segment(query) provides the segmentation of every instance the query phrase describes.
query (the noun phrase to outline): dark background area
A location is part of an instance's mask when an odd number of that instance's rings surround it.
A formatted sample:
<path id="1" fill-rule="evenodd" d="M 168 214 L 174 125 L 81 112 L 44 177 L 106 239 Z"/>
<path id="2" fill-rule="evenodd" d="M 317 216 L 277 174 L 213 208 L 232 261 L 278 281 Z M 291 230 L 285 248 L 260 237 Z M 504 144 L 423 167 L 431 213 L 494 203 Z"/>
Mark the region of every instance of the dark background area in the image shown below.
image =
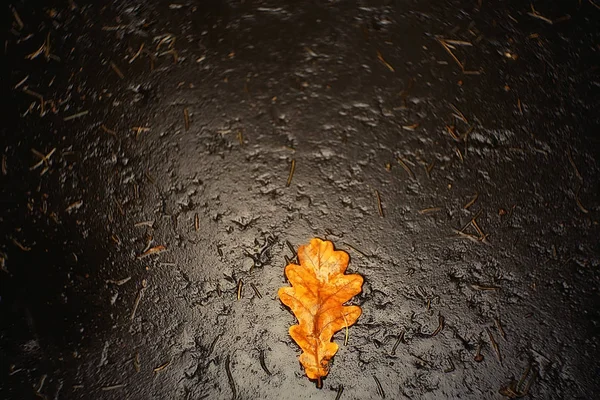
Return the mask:
<path id="1" fill-rule="evenodd" d="M 591 1 L 316 1 L 245 1 L 12 2 L 4 7 L 3 122 L 0 128 L 0 227 L 0 399 L 97 399 L 336 399 L 458 399 L 593 399 L 599 391 L 598 335 L 599 237 L 599 4 Z M 364 309 L 345 346 L 343 330 L 334 336 L 340 347 L 321 390 L 306 378 L 298 362 L 299 349 L 286 332 L 295 318 L 277 299 L 277 288 L 287 285 L 283 272 L 290 251 L 314 237 L 326 238 L 351 255 L 349 271 L 365 276 L 364 292 L 353 300 Z"/>

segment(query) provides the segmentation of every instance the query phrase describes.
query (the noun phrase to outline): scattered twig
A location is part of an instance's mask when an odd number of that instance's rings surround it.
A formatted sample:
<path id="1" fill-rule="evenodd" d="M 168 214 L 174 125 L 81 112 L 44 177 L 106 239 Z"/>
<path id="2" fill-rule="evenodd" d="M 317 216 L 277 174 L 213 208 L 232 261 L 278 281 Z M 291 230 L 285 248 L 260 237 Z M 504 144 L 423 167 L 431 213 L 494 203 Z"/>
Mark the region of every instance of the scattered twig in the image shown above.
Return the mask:
<path id="1" fill-rule="evenodd" d="M 411 179 L 415 179 L 415 176 L 413 172 L 408 165 L 401 157 L 397 157 L 397 160 L 398 162 L 407 173 Z"/>
<path id="2" fill-rule="evenodd" d="M 194 225 L 195 231 L 199 231 L 200 225 L 199 221 L 199 217 L 198 213 L 195 213 L 194 218 Z"/>
<path id="3" fill-rule="evenodd" d="M 427 165 L 426 170 L 427 175 L 430 180 L 431 178 L 431 172 L 433 169 L 435 165 L 435 160 L 429 164 Z"/>
<path id="4" fill-rule="evenodd" d="M 141 369 L 140 361 L 140 357 L 139 352 L 136 352 L 133 361 L 134 368 L 137 373 L 139 373 Z"/>
<path id="5" fill-rule="evenodd" d="M 148 249 L 139 255 L 138 254 L 137 259 L 141 259 L 150 255 L 157 254 L 158 254 L 166 250 L 166 247 L 162 245 L 159 245 Z"/>
<path id="6" fill-rule="evenodd" d="M 391 355 L 395 355 L 396 354 L 396 350 L 400 343 L 403 342 L 405 334 L 405 330 L 404 332 L 403 330 L 397 339 L 391 351 Z"/>
<path id="7" fill-rule="evenodd" d="M 550 19 L 542 15 L 537 11 L 535 9 L 532 3 L 531 4 L 531 12 L 527 12 L 527 14 L 533 17 L 541 20 L 551 25 L 553 24 L 553 21 Z"/>
<path id="8" fill-rule="evenodd" d="M 499 318 L 495 318 L 494 320 L 496 327 L 500 334 L 502 338 L 506 341 L 506 335 Z"/>
<path id="9" fill-rule="evenodd" d="M 346 242 L 343 242 L 344 245 L 361 255 L 366 258 L 371 257 L 362 251 L 353 246 Z"/>
<path id="10" fill-rule="evenodd" d="M 126 386 L 126 384 L 114 384 L 116 385 L 106 386 L 102 387 L 101 390 L 104 391 L 110 391 L 122 388 Z"/>
<path id="11" fill-rule="evenodd" d="M 257 287 L 252 283 L 250 283 L 251 288 L 253 289 L 257 297 L 260 299 L 262 298 L 262 296 Z"/>
<path id="12" fill-rule="evenodd" d="M 434 332 L 428 336 L 433 337 L 434 337 L 442 331 L 444 327 L 445 318 L 441 315 L 439 315 L 438 320 L 438 326 Z"/>
<path id="13" fill-rule="evenodd" d="M 157 373 L 163 370 L 168 367 L 171 363 L 171 360 L 170 360 L 166 362 L 157 367 L 156 366 L 153 370 L 154 373 Z"/>
<path id="14" fill-rule="evenodd" d="M 68 121 L 82 117 L 88 114 L 90 112 L 87 110 L 85 110 L 69 116 L 68 116 L 64 118 L 64 121 Z"/>
<path id="15" fill-rule="evenodd" d="M 40 102 L 40 116 L 44 116 L 45 114 L 45 103 L 44 99 L 42 95 L 25 87 L 23 90 L 23 92 L 33 97 L 36 97 Z"/>
<path id="16" fill-rule="evenodd" d="M 479 362 L 483 361 L 484 357 L 481 353 L 482 345 L 482 343 L 480 339 L 477 349 L 476 354 L 474 357 L 474 361 Z"/>
<path id="17" fill-rule="evenodd" d="M 294 174 L 296 162 L 295 159 L 292 159 L 291 162 L 289 173 L 286 185 L 286 187 L 289 187 L 292 181 L 293 176 Z"/>
<path id="18" fill-rule="evenodd" d="M 68 206 L 66 207 L 65 212 L 67 212 L 69 213 L 75 210 L 78 210 L 83 204 L 83 200 L 79 200 L 72 203 Z"/>
<path id="19" fill-rule="evenodd" d="M 28 74 L 27 76 L 17 83 L 14 87 L 15 90 L 19 88 L 21 86 L 28 80 L 29 76 Z"/>
<path id="20" fill-rule="evenodd" d="M 467 210 L 468 209 L 473 205 L 474 205 L 478 198 L 479 194 L 477 193 L 475 193 L 475 194 L 468 203 L 466 203 L 463 207 L 463 209 Z"/>
<path id="21" fill-rule="evenodd" d="M 568 147 L 567 152 L 567 156 L 570 163 L 574 170 L 575 174 L 579 180 L 583 182 L 583 178 L 578 169 L 573 159 L 572 154 L 570 149 Z"/>
<path id="22" fill-rule="evenodd" d="M 21 30 L 24 28 L 24 24 L 17 11 L 14 7 L 14 6 L 11 5 L 10 7 L 14 18 L 16 22 L 19 27 L 19 30 Z"/>
<path id="23" fill-rule="evenodd" d="M 117 75 L 120 79 L 125 79 L 125 77 L 124 75 L 115 63 L 111 61 L 110 64 L 110 66 L 112 69 Z"/>
<path id="24" fill-rule="evenodd" d="M 450 103 L 450 107 L 451 107 L 454 113 L 453 114 L 455 117 L 459 119 L 466 124 L 468 124 L 468 120 L 467 119 L 464 115 L 457 107 Z"/>
<path id="25" fill-rule="evenodd" d="M 485 291 L 495 291 L 500 290 L 500 287 L 495 286 L 483 285 L 475 284 L 471 284 L 471 286 L 474 290 Z"/>
<path id="26" fill-rule="evenodd" d="M 376 197 L 378 210 L 380 217 L 384 217 L 384 214 L 382 206 L 380 194 L 378 190 L 375 190 Z"/>
<path id="27" fill-rule="evenodd" d="M 232 393 L 232 400 L 236 400 L 237 397 L 237 393 L 235 384 L 230 368 L 230 357 L 231 356 L 227 355 L 225 363 L 225 368 L 228 380 Z"/>
<path id="28" fill-rule="evenodd" d="M 146 279 L 142 279 L 142 286 L 139 290 L 135 300 L 133 308 L 130 316 L 130 320 L 133 321 L 135 317 L 136 312 L 140 302 L 147 287 L 147 283 Z"/>
<path id="29" fill-rule="evenodd" d="M 385 393 L 379 380 L 374 374 L 373 377 L 376 383 L 377 387 L 377 392 L 379 396 L 383 399 L 385 399 Z"/>
<path id="30" fill-rule="evenodd" d="M 189 112 L 188 108 L 184 108 L 183 112 L 184 118 L 184 126 L 186 131 L 188 131 L 190 126 L 190 121 Z"/>
<path id="31" fill-rule="evenodd" d="M 240 300 L 242 296 L 243 284 L 244 284 L 242 279 L 240 279 L 238 280 L 237 289 L 237 298 L 238 302 Z"/>
<path id="32" fill-rule="evenodd" d="M 116 284 L 114 285 L 120 286 L 128 282 L 131 278 L 131 276 L 118 280 L 114 280 L 110 279 L 106 280 L 107 283 Z"/>
<path id="33" fill-rule="evenodd" d="M 150 128 L 146 127 L 142 127 L 138 126 L 139 127 L 132 127 L 132 129 L 135 133 L 136 131 L 136 137 L 135 135 L 136 141 L 139 137 L 139 136 L 142 132 L 146 132 L 150 131 Z"/>
<path id="34" fill-rule="evenodd" d="M 30 170 L 32 170 L 36 169 L 42 165 L 45 165 L 45 168 L 42 170 L 41 175 L 42 175 L 49 169 L 50 165 L 50 160 L 51 156 L 55 153 L 56 149 L 57 148 L 53 148 L 49 153 L 45 155 L 35 149 L 32 148 L 31 150 L 34 155 L 38 157 L 41 160 L 30 168 Z"/>
<path id="35" fill-rule="evenodd" d="M 502 360 L 500 352 L 499 347 L 493 336 L 491 331 L 486 326 L 486 330 L 490 340 L 491 345 L 495 352 L 496 356 L 496 357 L 501 364 L 502 364 Z"/>
<path id="36" fill-rule="evenodd" d="M 271 376 L 272 374 L 267 367 L 265 361 L 265 354 L 264 350 L 261 350 L 259 356 L 260 365 L 267 375 Z"/>
<path id="37" fill-rule="evenodd" d="M 461 71 L 464 71 L 464 67 L 463 65 L 454 54 L 451 50 L 447 43 L 446 43 L 444 39 L 438 38 L 437 40 L 448 53 L 457 64 L 460 67 Z"/>
<path id="38" fill-rule="evenodd" d="M 377 56 L 378 60 L 392 72 L 395 72 L 395 70 L 383 57 L 380 51 L 378 49 L 377 52 Z"/>
<path id="39" fill-rule="evenodd" d="M 335 396 L 335 400 L 340 400 L 343 392 L 344 390 L 343 384 L 342 386 L 341 384 L 338 388 L 336 398 Z"/>
<path id="40" fill-rule="evenodd" d="M 131 64 L 134 60 L 138 58 L 142 51 L 144 47 L 144 43 L 143 42 L 140 46 L 139 50 L 136 53 L 129 61 L 129 64 Z"/>
<path id="41" fill-rule="evenodd" d="M 575 193 L 575 200 L 577 205 L 582 212 L 586 214 L 590 211 L 586 209 L 581 202 L 579 198 L 579 193 L 582 187 L 582 185 L 581 184 Z"/>
<path id="42" fill-rule="evenodd" d="M 407 125 L 402 126 L 402 129 L 409 131 L 414 131 L 419 127 L 419 123 L 413 123 L 415 124 Z"/>
<path id="43" fill-rule="evenodd" d="M 117 137 L 117 135 L 115 131 L 106 127 L 103 123 L 100 127 L 103 131 L 109 134 L 115 136 L 113 137 Z"/>
<path id="44" fill-rule="evenodd" d="M 440 207 L 429 207 L 431 208 L 427 208 L 419 210 L 418 212 L 423 215 L 426 214 L 435 213 L 441 211 L 442 208 Z"/>
<path id="45" fill-rule="evenodd" d="M 537 377 L 538 372 L 537 369 L 533 368 L 533 373 L 531 373 L 532 367 L 530 363 L 518 382 L 513 380 L 507 386 L 503 387 L 499 390 L 499 393 L 512 399 L 526 397 L 531 387 Z"/>
<path id="46" fill-rule="evenodd" d="M 134 227 L 138 227 L 145 226 L 150 227 L 152 228 L 154 224 L 155 221 L 153 220 L 149 220 L 151 221 L 145 221 L 139 222 L 134 224 Z"/>
<path id="47" fill-rule="evenodd" d="M 449 356 L 448 355 L 447 359 L 449 366 L 448 368 L 444 369 L 443 373 L 450 373 L 454 371 L 455 371 L 455 366 L 453 362 L 451 357 Z"/>

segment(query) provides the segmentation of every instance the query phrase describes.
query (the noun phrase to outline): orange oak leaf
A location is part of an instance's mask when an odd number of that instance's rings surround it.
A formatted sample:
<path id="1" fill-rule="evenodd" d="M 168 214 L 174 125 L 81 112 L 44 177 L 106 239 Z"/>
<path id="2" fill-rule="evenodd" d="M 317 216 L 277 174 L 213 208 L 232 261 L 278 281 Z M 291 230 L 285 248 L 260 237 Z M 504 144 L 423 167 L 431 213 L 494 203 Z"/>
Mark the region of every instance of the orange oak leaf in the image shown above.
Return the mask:
<path id="1" fill-rule="evenodd" d="M 338 350 L 338 345 L 330 340 L 334 333 L 355 323 L 361 314 L 361 308 L 357 306 L 344 306 L 343 304 L 362 291 L 363 277 L 357 274 L 345 274 L 350 257 L 343 251 L 335 251 L 331 242 L 314 238 L 308 245 L 300 246 L 298 250 L 298 257 L 300 265 L 290 264 L 286 266 L 285 273 L 292 286 L 279 288 L 278 294 L 282 303 L 289 307 L 296 317 L 299 323 L 290 327 L 289 333 L 303 351 L 299 358 L 309 379 L 317 380 L 317 385 L 321 387 L 321 378 L 326 376 L 329 371 L 328 363 Z"/>

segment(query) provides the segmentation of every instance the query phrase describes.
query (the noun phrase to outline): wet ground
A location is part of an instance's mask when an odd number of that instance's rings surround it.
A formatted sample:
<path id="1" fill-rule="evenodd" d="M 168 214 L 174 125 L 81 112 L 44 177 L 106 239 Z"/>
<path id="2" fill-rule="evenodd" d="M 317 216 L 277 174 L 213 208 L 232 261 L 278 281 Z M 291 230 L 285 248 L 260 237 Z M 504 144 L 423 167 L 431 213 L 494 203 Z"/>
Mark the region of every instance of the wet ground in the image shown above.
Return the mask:
<path id="1" fill-rule="evenodd" d="M 538 2 L 440 1 L 284 1 L 104 2 L 55 1 L 42 7 L 14 0 L 5 16 L 4 122 L 1 128 L 0 357 L 0 398 L 95 399 L 496 399 L 522 397 L 536 399 L 593 399 L 600 388 L 598 353 L 599 217 L 598 56 L 600 9 L 593 1 Z M 328 239 L 351 256 L 349 271 L 365 276 L 363 292 L 353 301 L 364 309 L 345 346 L 343 330 L 334 337 L 341 346 L 321 390 L 306 378 L 298 362 L 299 349 L 287 333 L 295 318 L 277 299 L 277 288 L 286 285 L 283 269 L 293 250 L 313 237 Z"/>

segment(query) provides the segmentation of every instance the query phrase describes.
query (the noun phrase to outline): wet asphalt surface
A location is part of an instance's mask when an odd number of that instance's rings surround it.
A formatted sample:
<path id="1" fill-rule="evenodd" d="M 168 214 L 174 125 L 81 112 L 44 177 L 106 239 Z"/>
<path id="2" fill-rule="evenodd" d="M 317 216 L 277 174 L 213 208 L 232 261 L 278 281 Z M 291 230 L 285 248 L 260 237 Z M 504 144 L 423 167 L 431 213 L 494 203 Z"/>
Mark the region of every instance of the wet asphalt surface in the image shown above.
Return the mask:
<path id="1" fill-rule="evenodd" d="M 43 6 L 15 0 L 5 14 L 5 70 L 2 81 L 6 115 L 1 128 L 0 357 L 0 398 L 95 399 L 498 399 L 521 396 L 534 399 L 592 399 L 600 389 L 598 356 L 599 216 L 599 9 L 591 2 L 504 2 L 500 8 L 485 1 L 322 1 L 286 3 L 273 1 L 119 2 L 89 5 L 59 0 Z M 292 250 L 313 237 L 328 239 L 351 256 L 349 271 L 365 276 L 364 292 L 353 300 L 364 309 L 345 346 L 343 330 L 334 336 L 340 347 L 321 390 L 306 378 L 298 362 L 299 349 L 286 332 L 295 319 L 275 295 L 286 283 L 283 270 Z"/>

